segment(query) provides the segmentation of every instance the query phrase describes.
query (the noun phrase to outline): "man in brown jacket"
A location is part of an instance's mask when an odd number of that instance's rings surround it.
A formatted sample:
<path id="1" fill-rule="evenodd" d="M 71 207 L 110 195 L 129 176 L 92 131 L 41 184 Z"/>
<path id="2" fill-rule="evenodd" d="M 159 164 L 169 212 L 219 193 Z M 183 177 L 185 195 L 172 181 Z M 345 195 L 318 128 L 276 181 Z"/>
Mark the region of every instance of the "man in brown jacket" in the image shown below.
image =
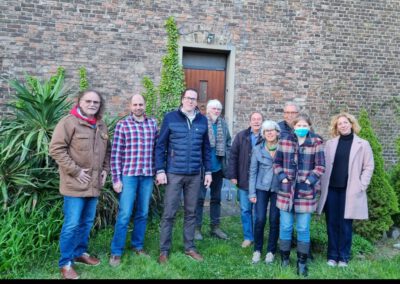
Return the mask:
<path id="1" fill-rule="evenodd" d="M 102 112 L 104 108 L 104 100 L 97 92 L 89 90 L 79 94 L 77 105 L 71 110 L 70 114 L 61 119 L 54 131 L 50 145 L 49 153 L 59 166 L 60 178 L 60 192 L 64 197 L 64 221 L 60 237 L 60 246 L 61 256 L 59 260 L 59 266 L 61 274 L 64 279 L 79 279 L 78 275 L 72 266 L 75 262 L 95 266 L 101 262 L 87 253 L 89 236 L 95 217 L 97 201 L 101 189 L 104 185 L 109 170 L 110 150 L 110 145 L 107 126 L 101 119 Z"/>

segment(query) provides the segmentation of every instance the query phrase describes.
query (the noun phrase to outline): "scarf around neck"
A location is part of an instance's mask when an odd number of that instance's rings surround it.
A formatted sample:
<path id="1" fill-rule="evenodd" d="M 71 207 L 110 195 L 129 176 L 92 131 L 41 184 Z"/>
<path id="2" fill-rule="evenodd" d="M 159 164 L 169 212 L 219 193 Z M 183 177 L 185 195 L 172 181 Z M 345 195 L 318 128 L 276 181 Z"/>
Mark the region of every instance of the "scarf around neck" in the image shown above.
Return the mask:
<path id="1" fill-rule="evenodd" d="M 83 115 L 80 110 L 78 105 L 76 105 L 71 109 L 70 114 L 74 115 L 74 116 L 87 122 L 93 126 L 95 126 L 97 121 L 98 120 L 94 117 L 95 118 L 89 118 Z"/>
<path id="2" fill-rule="evenodd" d="M 225 156 L 225 142 L 226 138 L 224 134 L 223 127 L 222 119 L 219 117 L 217 118 L 216 123 L 217 129 L 217 133 L 216 137 L 215 137 L 213 129 L 213 122 L 210 116 L 208 115 L 207 114 L 208 128 L 208 132 L 210 144 L 210 147 L 216 149 L 216 155 L 219 156 Z"/>

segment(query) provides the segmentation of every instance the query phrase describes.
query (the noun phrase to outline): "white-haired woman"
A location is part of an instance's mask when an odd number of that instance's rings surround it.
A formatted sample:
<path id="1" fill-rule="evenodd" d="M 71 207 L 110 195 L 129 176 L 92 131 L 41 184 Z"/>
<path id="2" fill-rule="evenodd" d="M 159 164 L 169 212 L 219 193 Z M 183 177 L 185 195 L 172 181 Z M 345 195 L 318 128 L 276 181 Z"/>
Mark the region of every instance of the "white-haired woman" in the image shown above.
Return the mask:
<path id="1" fill-rule="evenodd" d="M 211 235 L 221 239 L 228 239 L 227 235 L 220 227 L 221 203 L 221 191 L 223 183 L 223 179 L 226 175 L 227 163 L 231 146 L 231 138 L 228 127 L 225 121 L 221 116 L 222 109 L 222 105 L 218 99 L 208 100 L 207 107 L 208 133 L 211 149 L 211 162 L 212 182 L 210 186 L 210 229 Z M 202 185 L 199 194 L 196 211 L 196 221 L 195 240 L 203 240 L 201 232 L 203 217 L 203 212 L 205 197 L 208 189 Z"/>
<path id="2" fill-rule="evenodd" d="M 273 170 L 273 161 L 278 144 L 278 139 L 280 131 L 279 125 L 275 122 L 271 120 L 267 120 L 263 122 L 261 132 L 263 140 L 254 147 L 251 158 L 249 180 L 249 199 L 251 203 L 255 204 L 255 212 L 256 217 L 254 231 L 254 251 L 252 259 L 252 263 L 259 263 L 263 247 L 264 233 L 264 228 L 266 224 L 266 219 L 268 203 L 270 207 L 269 214 L 269 233 L 267 249 L 267 253 L 265 259 L 266 264 L 272 263 L 277 250 L 277 243 L 279 236 L 279 210 L 276 206 L 277 193 L 279 189 L 279 182 Z"/>

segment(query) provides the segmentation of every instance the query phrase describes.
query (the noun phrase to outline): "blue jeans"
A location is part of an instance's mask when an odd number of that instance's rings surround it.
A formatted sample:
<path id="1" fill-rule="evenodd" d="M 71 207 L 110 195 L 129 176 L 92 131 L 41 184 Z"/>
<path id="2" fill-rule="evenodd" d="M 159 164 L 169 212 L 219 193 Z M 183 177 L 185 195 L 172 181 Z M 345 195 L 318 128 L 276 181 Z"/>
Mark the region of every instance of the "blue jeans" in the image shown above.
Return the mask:
<path id="1" fill-rule="evenodd" d="M 69 264 L 73 264 L 73 259 L 80 256 L 88 250 L 89 235 L 95 218 L 98 197 L 76 197 L 64 196 L 64 203 L 63 207 L 64 215 L 64 220 L 60 237 L 60 248 L 61 256 L 59 260 L 59 268 Z"/>
<path id="2" fill-rule="evenodd" d="M 241 219 L 244 238 L 244 240 L 254 241 L 254 233 L 253 235 L 254 228 L 254 224 L 255 214 L 253 214 L 253 204 L 249 201 L 248 194 L 248 190 L 245 190 L 238 188 L 238 192 L 240 208 L 241 212 Z"/>
<path id="3" fill-rule="evenodd" d="M 300 242 L 310 243 L 310 231 L 311 213 L 296 213 L 280 210 L 280 240 L 292 240 L 292 235 L 294 220 L 294 214 L 296 217 L 296 221 L 297 241 Z"/>
<path id="4" fill-rule="evenodd" d="M 134 205 L 136 200 L 136 208 L 133 222 L 134 226 L 131 235 L 131 247 L 135 248 L 138 250 L 143 249 L 148 214 L 150 201 L 153 189 L 153 176 L 123 176 L 122 179 L 123 186 L 122 191 L 119 195 L 119 208 L 112 241 L 111 246 L 111 255 L 121 256 L 124 250 L 127 232 Z"/>
<path id="5" fill-rule="evenodd" d="M 344 219 L 344 213 L 346 193 L 346 189 L 340 190 L 333 190 L 329 187 L 328 194 L 325 208 L 326 217 L 328 240 L 328 245 L 327 258 L 337 261 L 341 261 L 348 262 L 350 258 L 351 253 L 352 237 L 352 227 L 353 219 Z"/>
<path id="6" fill-rule="evenodd" d="M 223 179 L 222 170 L 212 173 L 212 182 L 210 186 L 210 222 L 211 226 L 220 224 L 221 206 L 221 191 L 223 183 Z M 199 193 L 199 197 L 197 202 L 196 215 L 196 227 L 202 227 L 203 213 L 204 203 L 207 191 L 207 190 L 204 186 L 204 181 L 202 181 L 201 188 Z"/>
<path id="7" fill-rule="evenodd" d="M 275 254 L 277 250 L 277 243 L 279 236 L 279 210 L 276 206 L 277 193 L 275 192 L 260 190 L 256 190 L 257 201 L 255 204 L 255 211 L 256 215 L 254 231 L 254 251 L 262 252 L 264 239 L 264 229 L 266 224 L 266 220 L 268 204 L 270 205 L 269 216 L 269 234 L 268 241 L 267 252 L 271 252 Z"/>

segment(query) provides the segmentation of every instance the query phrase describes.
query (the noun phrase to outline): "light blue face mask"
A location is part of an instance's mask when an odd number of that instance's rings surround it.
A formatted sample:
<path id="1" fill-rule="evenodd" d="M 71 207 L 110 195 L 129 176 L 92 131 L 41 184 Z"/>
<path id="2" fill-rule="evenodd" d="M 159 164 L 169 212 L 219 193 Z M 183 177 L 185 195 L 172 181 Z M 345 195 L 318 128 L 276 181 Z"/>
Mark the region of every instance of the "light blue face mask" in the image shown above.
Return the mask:
<path id="1" fill-rule="evenodd" d="M 298 128 L 294 130 L 294 133 L 299 137 L 304 137 L 308 134 L 309 130 L 308 128 Z"/>

